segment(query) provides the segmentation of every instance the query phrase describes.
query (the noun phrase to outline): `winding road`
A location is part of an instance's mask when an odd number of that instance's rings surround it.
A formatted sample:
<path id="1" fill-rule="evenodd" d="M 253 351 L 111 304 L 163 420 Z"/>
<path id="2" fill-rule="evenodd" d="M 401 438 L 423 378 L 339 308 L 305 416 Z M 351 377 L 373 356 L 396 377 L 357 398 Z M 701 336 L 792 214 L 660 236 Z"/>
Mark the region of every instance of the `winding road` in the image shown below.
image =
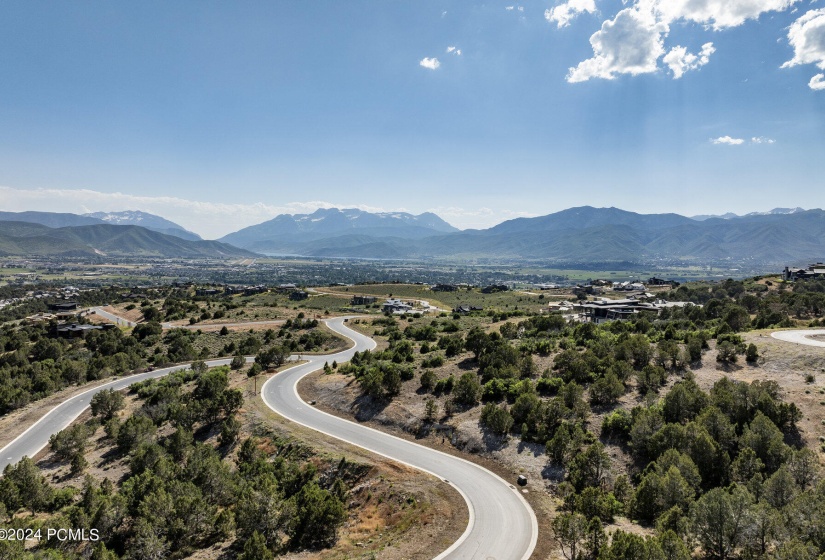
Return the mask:
<path id="1" fill-rule="evenodd" d="M 332 330 L 352 341 L 354 346 L 335 354 L 297 356 L 305 362 L 270 377 L 263 385 L 261 392 L 264 403 L 284 418 L 433 475 L 452 485 L 463 497 L 469 509 L 469 526 L 456 542 L 437 556 L 434 560 L 527 560 L 536 546 L 538 535 L 538 526 L 534 512 L 518 490 L 490 471 L 468 461 L 323 412 L 304 402 L 297 393 L 297 383 L 302 377 L 323 367 L 324 363 L 335 360 L 340 363 L 350 360 L 355 352 L 375 348 L 375 341 L 346 327 L 344 317 L 324 321 Z M 34 456 L 48 444 L 49 437 L 70 425 L 88 406 L 94 394 L 104 389 L 120 390 L 142 380 L 160 377 L 190 366 L 180 365 L 118 379 L 86 391 L 68 399 L 50 411 L 0 451 L 0 470 L 26 456 Z M 230 364 L 230 358 L 206 361 L 210 367 Z"/>
<path id="2" fill-rule="evenodd" d="M 449 548 L 437 556 L 435 560 L 525 560 L 529 558 L 537 542 L 538 528 L 535 515 L 518 490 L 493 473 L 473 463 L 331 415 L 310 406 L 300 398 L 297 392 L 297 383 L 304 376 L 323 367 L 324 362 L 335 358 L 339 362 L 349 360 L 355 352 L 375 348 L 375 341 L 346 327 L 343 318 L 326 320 L 328 327 L 355 342 L 351 348 L 333 356 L 311 356 L 308 363 L 298 365 L 270 378 L 262 387 L 262 398 L 269 407 L 287 419 L 431 474 L 454 486 L 464 498 L 469 509 L 469 524 L 463 535 Z"/>
<path id="3" fill-rule="evenodd" d="M 799 330 L 777 331 L 771 334 L 772 337 L 782 341 L 789 342 L 811 346 L 821 347 L 825 347 L 825 339 L 821 340 L 815 340 L 809 337 L 816 336 L 820 336 L 825 337 L 825 329 L 815 329 L 811 330 Z"/>

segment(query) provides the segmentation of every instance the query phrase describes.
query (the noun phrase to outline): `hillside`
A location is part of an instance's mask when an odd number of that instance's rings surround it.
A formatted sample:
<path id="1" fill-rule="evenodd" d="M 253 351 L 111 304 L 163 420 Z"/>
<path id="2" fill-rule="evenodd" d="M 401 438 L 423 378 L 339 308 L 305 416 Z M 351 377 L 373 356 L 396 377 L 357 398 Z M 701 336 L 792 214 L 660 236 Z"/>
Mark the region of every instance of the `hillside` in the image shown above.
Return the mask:
<path id="1" fill-rule="evenodd" d="M 254 253 L 215 241 L 191 241 L 153 231 L 139 226 L 123 226 L 100 224 L 54 228 L 31 223 L 0 221 L 0 254 L 32 256 L 133 256 L 179 258 L 226 258 L 255 256 Z"/>

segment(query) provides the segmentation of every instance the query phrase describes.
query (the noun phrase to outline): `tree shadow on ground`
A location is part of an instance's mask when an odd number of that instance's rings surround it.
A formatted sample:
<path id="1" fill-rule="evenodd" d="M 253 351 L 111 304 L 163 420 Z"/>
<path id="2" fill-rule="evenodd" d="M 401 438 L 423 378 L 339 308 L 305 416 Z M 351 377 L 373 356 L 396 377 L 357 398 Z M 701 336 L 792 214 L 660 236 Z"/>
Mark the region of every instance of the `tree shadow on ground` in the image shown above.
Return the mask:
<path id="1" fill-rule="evenodd" d="M 526 442 L 522 440 L 518 445 L 517 450 L 519 454 L 526 452 L 532 453 L 533 457 L 537 457 L 545 453 L 545 445 L 540 444 L 535 442 Z"/>
<path id="2" fill-rule="evenodd" d="M 727 374 L 740 372 L 744 368 L 737 363 L 723 362 L 717 362 L 717 367 L 716 365 L 717 370 L 721 370 Z"/>
<path id="3" fill-rule="evenodd" d="M 466 371 L 473 371 L 478 369 L 478 365 L 476 361 L 472 358 L 466 358 L 457 363 L 457 367 L 461 370 Z"/>
<path id="4" fill-rule="evenodd" d="M 805 440 L 796 425 L 788 426 L 783 432 L 783 437 L 784 443 L 794 448 L 799 449 L 803 448 L 805 445 Z"/>
<path id="5" fill-rule="evenodd" d="M 497 434 L 486 428 L 482 428 L 482 442 L 487 451 L 495 451 L 500 450 L 507 446 L 509 439 L 509 435 L 507 434 L 503 435 Z"/>
<path id="6" fill-rule="evenodd" d="M 383 399 L 376 399 L 366 394 L 362 394 L 355 399 L 351 408 L 357 421 L 362 422 L 371 420 L 386 409 L 391 400 Z"/>
<path id="7" fill-rule="evenodd" d="M 554 463 L 550 461 L 548 462 L 541 471 L 541 475 L 543 479 L 550 480 L 554 482 L 559 483 L 563 481 L 565 474 L 565 470 L 563 466 Z"/>

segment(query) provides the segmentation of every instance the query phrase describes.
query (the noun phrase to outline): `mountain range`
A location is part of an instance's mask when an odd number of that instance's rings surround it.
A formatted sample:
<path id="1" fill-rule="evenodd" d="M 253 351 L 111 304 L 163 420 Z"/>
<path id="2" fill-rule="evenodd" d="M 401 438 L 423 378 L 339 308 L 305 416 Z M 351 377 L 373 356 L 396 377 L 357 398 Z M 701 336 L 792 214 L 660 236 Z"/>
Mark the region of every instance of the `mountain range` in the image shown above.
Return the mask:
<path id="1" fill-rule="evenodd" d="M 59 227 L 52 227 L 38 223 L 19 221 L 0 221 L 0 255 L 71 257 L 91 257 L 124 256 L 175 258 L 221 258 L 254 257 L 254 253 L 215 241 L 193 241 L 132 225 L 114 225 L 106 223 L 97 223 Z M 54 219 L 72 222 L 77 221 L 64 215 Z"/>
<path id="2" fill-rule="evenodd" d="M 749 259 L 766 263 L 781 263 L 822 259 L 825 255 L 825 214 L 822 210 L 782 209 L 732 218 L 714 217 L 691 218 L 672 213 L 658 214 L 640 214 L 619 209 L 583 206 L 539 217 L 508 220 L 488 229 L 458 231 L 433 215 L 384 214 L 378 215 L 355 210 L 322 209 L 310 215 L 282 216 L 226 236 L 220 240 L 257 252 L 322 257 L 341 257 L 399 259 L 454 258 L 519 259 L 586 263 L 628 262 L 647 263 L 665 260 L 691 260 L 696 262 Z"/>
<path id="3" fill-rule="evenodd" d="M 766 212 L 753 212 L 742 215 L 740 215 L 730 212 L 719 215 L 700 215 L 692 216 L 691 219 L 701 221 L 712 218 L 734 219 L 735 218 L 769 215 L 782 215 L 793 214 L 806 211 L 800 207 L 795 208 L 775 208 Z"/>
<path id="4" fill-rule="evenodd" d="M 727 260 L 780 264 L 825 260 L 825 212 L 820 209 L 781 209 L 741 216 L 732 215 L 688 217 L 673 213 L 640 214 L 619 209 L 582 206 L 539 217 L 508 220 L 488 229 L 459 231 L 434 214 L 372 213 L 356 209 L 321 209 L 310 214 L 280 215 L 263 223 L 236 231 L 217 241 L 192 241 L 157 231 L 183 228 L 154 215 L 137 212 L 79 215 L 36 212 L 0 213 L 0 221 L 12 217 L 13 221 L 0 222 L 0 254 L 99 255 L 131 255 L 177 257 L 286 255 L 383 259 L 476 258 L 495 260 L 537 260 L 562 263 L 653 263 L 676 260 L 703 263 Z M 155 229 L 133 225 L 113 225 L 105 222 L 122 223 L 137 222 Z"/>
<path id="5" fill-rule="evenodd" d="M 118 225 L 136 225 L 151 230 L 189 240 L 195 241 L 203 239 L 198 235 L 187 230 L 181 226 L 162 217 L 140 211 L 104 212 L 97 212 L 80 215 L 69 213 L 60 213 L 28 211 L 26 212 L 0 212 L 0 221 L 15 221 L 42 224 L 49 227 L 56 228 L 89 225 L 109 224 Z"/>
<path id="6" fill-rule="evenodd" d="M 221 238 L 220 241 L 258 252 L 274 254 L 289 254 L 304 255 L 335 248 L 339 242 L 329 240 L 344 238 L 359 239 L 347 245 L 369 244 L 376 239 L 391 239 L 418 240 L 437 235 L 452 233 L 460 231 L 432 213 L 416 215 L 402 212 L 382 213 L 371 213 L 357 209 L 331 209 L 318 209 L 311 214 L 283 214 L 263 223 L 245 228 Z"/>

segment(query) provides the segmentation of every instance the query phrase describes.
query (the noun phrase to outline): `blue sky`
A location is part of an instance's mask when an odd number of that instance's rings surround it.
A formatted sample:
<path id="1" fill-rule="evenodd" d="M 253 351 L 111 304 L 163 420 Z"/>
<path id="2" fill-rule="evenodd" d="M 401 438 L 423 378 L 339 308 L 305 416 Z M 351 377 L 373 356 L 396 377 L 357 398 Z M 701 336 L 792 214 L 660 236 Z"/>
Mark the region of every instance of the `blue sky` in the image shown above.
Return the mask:
<path id="1" fill-rule="evenodd" d="M 564 2 L 370 1 L 338 2 L 2 2 L 0 12 L 0 205 L 5 210 L 83 211 L 141 209 L 162 215 L 210 238 L 285 212 L 304 212 L 331 205 L 379 210 L 434 211 L 458 227 L 485 227 L 519 215 L 541 215 L 576 205 L 613 206 L 640 212 L 716 213 L 765 210 L 778 206 L 822 207 L 825 188 L 825 1 L 761 0 L 571 0 Z"/>

